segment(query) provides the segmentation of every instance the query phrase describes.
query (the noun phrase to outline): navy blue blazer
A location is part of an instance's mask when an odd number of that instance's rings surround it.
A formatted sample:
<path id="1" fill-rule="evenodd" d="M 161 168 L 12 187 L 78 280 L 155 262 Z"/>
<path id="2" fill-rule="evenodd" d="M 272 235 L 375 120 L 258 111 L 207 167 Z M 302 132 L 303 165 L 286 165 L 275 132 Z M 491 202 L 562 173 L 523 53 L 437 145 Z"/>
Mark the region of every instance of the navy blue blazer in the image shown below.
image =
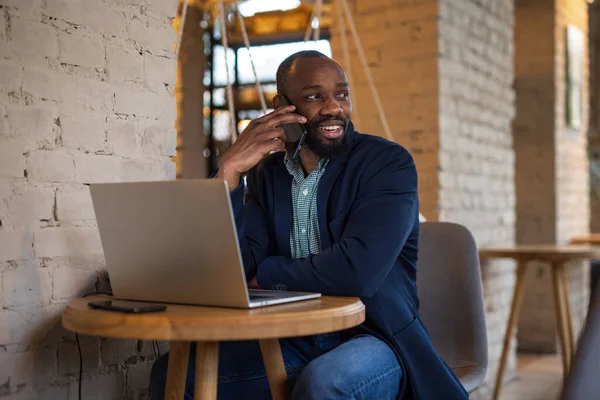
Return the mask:
<path id="1" fill-rule="evenodd" d="M 318 220 L 323 252 L 304 259 L 291 259 L 290 230 L 293 216 L 291 192 L 292 177 L 284 166 L 283 153 L 274 154 L 266 158 L 259 168 L 252 169 L 248 177 L 248 191 L 244 202 L 244 188 L 241 184 L 231 195 L 246 275 L 249 280 L 256 275 L 258 283 L 262 288 L 319 292 L 325 295 L 359 297 L 366 306 L 366 320 L 363 327 L 389 344 L 396 354 L 403 371 L 403 376 L 400 399 L 468 399 L 468 394 L 452 371 L 435 351 L 429 336 L 419 317 L 416 284 L 416 268 L 419 232 L 418 187 L 416 167 L 411 154 L 400 145 L 382 138 L 358 133 L 351 124 L 347 132 L 350 151 L 329 163 L 318 187 Z"/>

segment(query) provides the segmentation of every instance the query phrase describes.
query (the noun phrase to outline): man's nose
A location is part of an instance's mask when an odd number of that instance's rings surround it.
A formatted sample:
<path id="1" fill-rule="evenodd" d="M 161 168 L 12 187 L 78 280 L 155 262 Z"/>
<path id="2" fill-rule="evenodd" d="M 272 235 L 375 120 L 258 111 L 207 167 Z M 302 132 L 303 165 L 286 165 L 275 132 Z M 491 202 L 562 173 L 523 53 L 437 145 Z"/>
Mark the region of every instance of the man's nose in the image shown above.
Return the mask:
<path id="1" fill-rule="evenodd" d="M 324 115 L 330 115 L 334 116 L 343 113 L 343 109 L 337 100 L 334 96 L 330 96 L 326 97 L 325 101 L 321 110 L 321 114 Z"/>

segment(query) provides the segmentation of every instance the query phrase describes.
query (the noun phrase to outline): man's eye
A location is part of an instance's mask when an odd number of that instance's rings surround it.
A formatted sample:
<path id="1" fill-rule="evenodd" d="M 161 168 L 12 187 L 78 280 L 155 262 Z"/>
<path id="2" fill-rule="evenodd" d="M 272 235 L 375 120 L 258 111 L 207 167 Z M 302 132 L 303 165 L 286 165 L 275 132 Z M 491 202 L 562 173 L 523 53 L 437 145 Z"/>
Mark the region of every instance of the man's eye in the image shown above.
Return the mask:
<path id="1" fill-rule="evenodd" d="M 320 96 L 319 94 L 313 94 L 311 95 L 307 95 L 306 98 L 308 100 L 315 100 L 321 97 Z"/>
<path id="2" fill-rule="evenodd" d="M 338 97 L 345 99 L 349 98 L 349 93 L 347 92 L 342 92 L 338 94 Z"/>

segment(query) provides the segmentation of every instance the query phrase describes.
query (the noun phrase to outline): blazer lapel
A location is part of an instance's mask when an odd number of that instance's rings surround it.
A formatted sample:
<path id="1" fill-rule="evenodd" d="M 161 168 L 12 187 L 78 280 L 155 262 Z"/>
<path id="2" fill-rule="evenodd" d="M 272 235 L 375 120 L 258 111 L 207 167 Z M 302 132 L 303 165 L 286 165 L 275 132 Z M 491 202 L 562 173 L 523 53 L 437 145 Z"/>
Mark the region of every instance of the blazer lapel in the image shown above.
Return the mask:
<path id="1" fill-rule="evenodd" d="M 322 249 L 326 249 L 331 246 L 331 241 L 328 232 L 329 232 L 327 214 L 329 196 L 336 179 L 344 168 L 347 163 L 347 156 L 343 156 L 338 159 L 333 160 L 328 164 L 324 174 L 319 183 L 317 198 L 317 208 L 318 222 Z"/>
<path id="2" fill-rule="evenodd" d="M 287 170 L 282 158 L 275 171 L 274 194 L 274 210 L 275 222 L 274 220 L 277 250 L 277 254 L 284 255 L 291 258 L 290 237 L 290 232 L 292 224 L 293 212 L 291 191 L 292 177 Z"/>
<path id="3" fill-rule="evenodd" d="M 329 231 L 327 215 L 328 205 L 328 201 L 331 190 L 337 178 L 341 172 L 347 165 L 349 158 L 349 153 L 354 145 L 355 133 L 353 124 L 350 123 L 347 131 L 349 151 L 336 159 L 330 161 L 328 164 L 324 174 L 319 183 L 317 198 L 317 210 L 318 220 L 321 242 L 321 248 L 325 249 L 331 246 L 331 241 L 328 233 Z"/>

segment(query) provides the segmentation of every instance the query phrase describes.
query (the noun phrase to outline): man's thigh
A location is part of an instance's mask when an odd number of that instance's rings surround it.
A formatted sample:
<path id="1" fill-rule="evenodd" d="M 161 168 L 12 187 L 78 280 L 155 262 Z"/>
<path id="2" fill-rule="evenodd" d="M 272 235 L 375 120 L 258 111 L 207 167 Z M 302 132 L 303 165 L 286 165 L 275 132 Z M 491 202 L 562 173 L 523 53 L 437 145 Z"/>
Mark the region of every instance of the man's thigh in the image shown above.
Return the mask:
<path id="1" fill-rule="evenodd" d="M 293 394 L 294 400 L 327 399 L 367 399 L 392 400 L 397 397 L 402 376 L 402 372 L 395 354 L 391 348 L 384 342 L 370 335 L 359 335 L 349 340 L 332 350 L 314 359 L 304 368 L 296 382 Z"/>
<path id="2" fill-rule="evenodd" d="M 219 347 L 219 362 L 218 399 L 270 399 L 271 397 L 261 352 L 257 341 L 246 341 L 242 342 L 222 342 Z M 312 350 L 311 339 L 305 338 L 294 338 L 280 340 L 284 361 L 291 386 L 293 385 L 303 367 L 309 362 Z M 166 381 L 166 373 L 168 365 L 168 353 L 156 360 L 152 368 L 150 379 L 150 398 L 154 400 L 163 399 Z M 192 346 L 189 360 L 186 384 L 186 399 L 193 399 L 195 364 L 195 346 Z"/>

